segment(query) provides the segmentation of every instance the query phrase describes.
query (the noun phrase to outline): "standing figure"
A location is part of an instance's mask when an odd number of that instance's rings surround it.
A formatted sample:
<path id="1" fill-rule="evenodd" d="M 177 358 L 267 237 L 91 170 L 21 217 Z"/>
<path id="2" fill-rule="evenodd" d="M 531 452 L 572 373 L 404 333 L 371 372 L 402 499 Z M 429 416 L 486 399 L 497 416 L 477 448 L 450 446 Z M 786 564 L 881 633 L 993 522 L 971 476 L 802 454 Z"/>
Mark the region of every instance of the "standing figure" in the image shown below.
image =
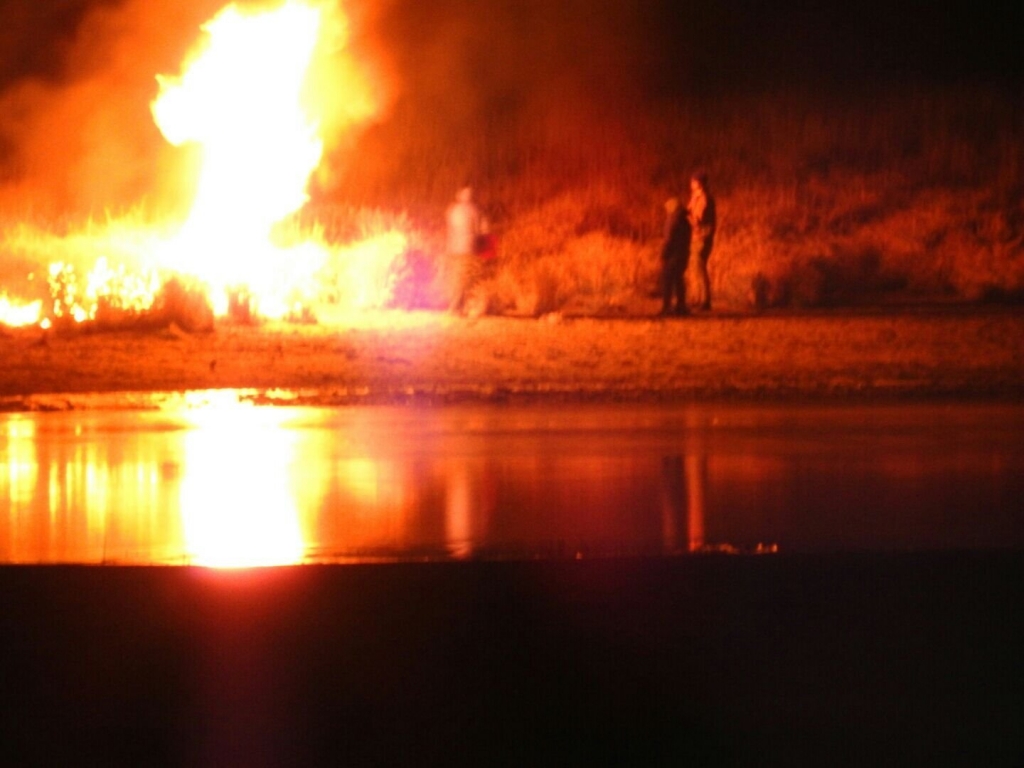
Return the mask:
<path id="1" fill-rule="evenodd" d="M 688 262 L 691 237 L 691 228 L 687 215 L 680 207 L 679 200 L 673 196 L 665 202 L 666 217 L 661 255 L 662 269 L 661 277 L 662 299 L 661 315 L 685 315 L 687 312 L 684 277 Z"/>
<path id="2" fill-rule="evenodd" d="M 690 184 L 691 194 L 687 207 L 687 215 L 692 227 L 691 258 L 693 277 L 694 299 L 693 304 L 696 309 L 710 310 L 711 304 L 710 289 L 707 263 L 712 249 L 716 227 L 716 212 L 715 201 L 708 188 L 707 175 L 704 171 L 697 171 L 692 175 Z"/>
<path id="3" fill-rule="evenodd" d="M 450 271 L 451 278 L 448 284 L 453 293 L 449 311 L 462 312 L 478 266 L 474 251 L 478 236 L 481 232 L 481 216 L 479 210 L 473 201 L 473 193 L 471 187 L 467 186 L 460 189 L 446 211 L 447 236 L 446 245 L 446 269 Z"/>

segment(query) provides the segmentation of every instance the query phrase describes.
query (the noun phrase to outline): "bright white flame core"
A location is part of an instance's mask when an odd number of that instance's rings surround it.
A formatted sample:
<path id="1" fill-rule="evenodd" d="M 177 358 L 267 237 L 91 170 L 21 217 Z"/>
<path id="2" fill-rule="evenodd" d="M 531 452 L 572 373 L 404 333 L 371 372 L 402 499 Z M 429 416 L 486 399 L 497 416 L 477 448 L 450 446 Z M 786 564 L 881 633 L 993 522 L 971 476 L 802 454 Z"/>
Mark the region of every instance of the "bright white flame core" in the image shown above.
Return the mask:
<path id="1" fill-rule="evenodd" d="M 42 305 L 41 300 L 25 303 L 13 301 L 5 295 L 0 294 L 0 325 L 7 325 L 13 327 L 32 325 L 38 323 L 41 317 Z"/>
<path id="2" fill-rule="evenodd" d="M 320 160 L 323 146 L 300 101 L 303 83 L 317 43 L 321 11 L 298 3 L 257 15 L 247 15 L 231 5 L 203 27 L 209 38 L 205 49 L 180 78 L 157 77 L 163 89 L 152 108 L 157 125 L 173 145 L 197 141 L 203 148 L 203 165 L 189 226 L 201 226 L 211 217 L 213 229 L 246 230 L 256 223 L 268 231 L 271 224 L 306 203 L 305 185 Z"/>
<path id="3" fill-rule="evenodd" d="M 281 291 L 311 278 L 328 257 L 324 249 L 308 245 L 287 252 L 270 244 L 273 224 L 301 207 L 307 201 L 306 184 L 321 158 L 323 148 L 315 123 L 301 103 L 304 82 L 319 40 L 322 10 L 296 1 L 269 12 L 250 13 L 229 5 L 203 27 L 207 37 L 205 45 L 179 78 L 158 77 L 162 92 L 152 106 L 153 118 L 172 144 L 194 142 L 202 146 L 202 166 L 190 215 L 180 234 L 167 245 L 158 259 L 162 265 L 203 279 L 210 285 L 215 312 L 222 315 L 227 306 L 227 290 L 244 284 L 250 294 L 261 300 L 260 313 L 276 317 L 288 312 L 288 297 Z"/>

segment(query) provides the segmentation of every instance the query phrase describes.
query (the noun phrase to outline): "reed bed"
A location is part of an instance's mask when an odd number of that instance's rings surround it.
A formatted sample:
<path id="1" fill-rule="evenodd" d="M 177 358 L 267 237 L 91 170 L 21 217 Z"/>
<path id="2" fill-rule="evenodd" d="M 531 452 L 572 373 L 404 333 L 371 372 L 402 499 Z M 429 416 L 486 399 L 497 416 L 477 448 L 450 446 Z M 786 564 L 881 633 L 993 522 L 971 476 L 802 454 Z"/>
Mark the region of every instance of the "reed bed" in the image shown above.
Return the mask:
<path id="1" fill-rule="evenodd" d="M 349 163 L 333 204 L 370 209 L 401 209 L 418 228 L 421 249 L 435 265 L 441 258 L 444 207 L 457 187 L 471 182 L 500 240 L 500 261 L 493 274 L 476 287 L 481 311 L 537 314 L 562 310 L 589 313 L 626 309 L 656 292 L 662 205 L 667 196 L 686 195 L 689 175 L 698 165 L 708 171 L 718 203 L 720 225 L 710 267 L 715 306 L 736 309 L 843 306 L 890 301 L 1019 301 L 1024 295 L 1024 115 L 1022 94 L 1008 87 L 904 85 L 833 95 L 798 90 L 603 107 L 561 100 L 504 112 L 498 109 L 455 121 L 443 112 L 399 105 L 393 117 L 364 136 L 358 156 Z M 428 303 L 444 305 L 446 286 L 438 285 Z"/>

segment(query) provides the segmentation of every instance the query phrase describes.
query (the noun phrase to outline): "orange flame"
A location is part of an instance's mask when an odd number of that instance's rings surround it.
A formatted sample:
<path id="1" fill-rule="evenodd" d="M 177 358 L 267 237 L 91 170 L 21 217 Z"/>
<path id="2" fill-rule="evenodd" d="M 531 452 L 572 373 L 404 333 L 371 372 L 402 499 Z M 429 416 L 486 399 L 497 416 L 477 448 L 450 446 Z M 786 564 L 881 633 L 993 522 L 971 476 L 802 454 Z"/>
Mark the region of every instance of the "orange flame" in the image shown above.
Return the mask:
<path id="1" fill-rule="evenodd" d="M 6 325 L 12 327 L 29 326 L 40 322 L 42 314 L 42 301 L 22 302 L 10 299 L 6 294 L 0 294 L 0 325 Z"/>
<path id="2" fill-rule="evenodd" d="M 359 80 L 355 66 L 341 56 L 347 27 L 339 4 L 307 0 L 285 0 L 275 8 L 228 5 L 202 27 L 203 37 L 185 60 L 180 74 L 156 76 L 161 91 L 150 106 L 156 124 L 171 145 L 197 147 L 200 161 L 194 182 L 194 196 L 184 223 L 172 228 L 121 220 L 62 236 L 43 234 L 32 244 L 24 226 L 12 235 L 23 253 L 49 253 L 49 278 L 53 318 L 76 322 L 95 319 L 104 305 L 131 313 L 143 312 L 154 304 L 163 281 L 176 274 L 204 285 L 216 316 L 228 313 L 233 296 L 245 296 L 250 313 L 272 319 L 304 315 L 324 295 L 347 298 L 346 310 L 379 307 L 387 301 L 387 273 L 406 249 L 406 234 L 389 230 L 356 244 L 328 244 L 320 235 L 290 231 L 284 222 L 308 202 L 307 185 L 325 153 L 323 133 L 367 117 L 376 109 L 367 83 Z M 38 322 L 27 308 L 0 302 L 0 323 Z M 329 279 L 347 280 L 345 290 L 323 284 Z"/>
<path id="3" fill-rule="evenodd" d="M 229 289 L 242 283 L 259 301 L 261 314 L 280 317 L 288 311 L 287 297 L 281 292 L 310 278 L 327 258 L 322 248 L 294 248 L 283 254 L 271 244 L 272 225 L 306 203 L 306 182 L 319 163 L 323 148 L 314 120 L 302 103 L 303 86 L 320 34 L 322 10 L 296 0 L 271 11 L 246 12 L 231 4 L 203 27 L 207 40 L 179 78 L 158 77 L 162 91 L 151 107 L 157 124 L 172 145 L 195 142 L 202 148 L 202 165 L 191 213 L 179 235 L 166 245 L 159 261 L 169 268 L 201 278 L 210 285 L 215 312 L 222 315 L 227 307 Z"/>

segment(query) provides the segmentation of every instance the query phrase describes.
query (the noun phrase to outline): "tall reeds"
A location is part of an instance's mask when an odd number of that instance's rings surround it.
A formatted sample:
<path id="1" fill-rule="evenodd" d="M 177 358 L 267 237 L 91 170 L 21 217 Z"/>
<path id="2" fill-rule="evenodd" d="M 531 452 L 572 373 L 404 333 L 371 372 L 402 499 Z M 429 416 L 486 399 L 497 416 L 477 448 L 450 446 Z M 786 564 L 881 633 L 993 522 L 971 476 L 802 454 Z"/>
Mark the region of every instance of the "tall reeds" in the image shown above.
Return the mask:
<path id="1" fill-rule="evenodd" d="M 500 239 L 500 261 L 494 275 L 478 288 L 489 311 L 539 313 L 574 308 L 583 312 L 607 311 L 649 296 L 656 286 L 662 204 L 669 195 L 686 196 L 690 172 L 698 165 L 708 170 L 718 204 L 720 228 L 709 266 L 718 307 L 827 306 L 902 299 L 939 300 L 1020 299 L 1024 294 L 1024 94 L 997 87 L 930 87 L 915 85 L 841 94 L 794 90 L 657 104 L 603 105 L 546 102 L 456 123 L 439 114 L 400 106 L 393 120 L 368 135 L 361 155 L 349 165 L 340 196 L 358 206 L 402 207 L 421 230 L 427 255 L 439 259 L 444 207 L 457 186 L 471 182 Z"/>

